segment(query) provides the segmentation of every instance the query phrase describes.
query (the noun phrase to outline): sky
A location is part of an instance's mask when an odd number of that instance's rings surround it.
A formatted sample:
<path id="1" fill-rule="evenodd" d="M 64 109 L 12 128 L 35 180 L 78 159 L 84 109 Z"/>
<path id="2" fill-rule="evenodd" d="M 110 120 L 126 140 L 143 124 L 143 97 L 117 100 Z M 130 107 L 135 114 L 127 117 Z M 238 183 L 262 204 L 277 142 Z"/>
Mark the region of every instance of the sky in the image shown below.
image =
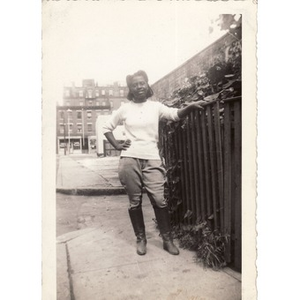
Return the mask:
<path id="1" fill-rule="evenodd" d="M 169 1 L 165 2 L 149 1 L 145 2 L 137 1 L 86 2 L 68 1 L 56 2 L 46 1 L 43 7 L 43 28 L 42 32 L 43 42 L 43 86 L 51 100 L 62 105 L 62 94 L 63 86 L 70 86 L 73 81 L 79 87 L 83 79 L 93 79 L 101 85 L 106 85 L 117 81 L 124 84 L 126 76 L 142 69 L 148 74 L 150 84 L 152 84 L 173 70 L 224 34 L 213 21 L 217 19 L 220 12 L 215 9 L 204 8 L 200 2 L 177 2 Z M 211 25 L 215 26 L 213 32 L 209 35 L 209 29 Z"/>

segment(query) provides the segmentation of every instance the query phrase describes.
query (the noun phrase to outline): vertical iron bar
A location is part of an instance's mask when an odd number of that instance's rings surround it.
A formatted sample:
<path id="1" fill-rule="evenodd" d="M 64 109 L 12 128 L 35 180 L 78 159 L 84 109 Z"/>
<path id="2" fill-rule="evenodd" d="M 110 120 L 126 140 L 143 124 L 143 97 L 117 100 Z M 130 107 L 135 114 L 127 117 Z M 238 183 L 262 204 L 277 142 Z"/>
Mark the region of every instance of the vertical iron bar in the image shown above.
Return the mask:
<path id="1" fill-rule="evenodd" d="M 207 210 L 206 212 L 209 218 L 212 214 L 212 209 L 211 188 L 211 182 L 209 174 L 210 174 L 209 161 L 208 143 L 207 134 L 207 123 L 206 121 L 207 107 L 206 110 L 202 112 L 200 117 L 201 123 L 201 127 L 203 150 L 205 178 L 206 202 L 207 200 Z"/>
<path id="2" fill-rule="evenodd" d="M 196 136 L 196 120 L 195 120 L 197 112 L 192 112 L 191 115 L 191 132 L 192 152 L 192 166 L 193 174 L 191 182 L 193 184 L 194 192 L 195 197 L 191 199 L 193 204 L 194 216 L 194 222 L 196 222 L 200 215 L 200 206 L 199 179 L 199 159 L 198 159 L 196 143 L 197 143 Z"/>
<path id="3" fill-rule="evenodd" d="M 183 154 L 184 150 L 183 149 L 184 145 L 183 140 L 183 131 L 180 123 L 179 132 L 179 150 L 180 164 L 180 168 L 181 186 L 181 201 L 182 203 L 180 213 L 179 212 L 180 218 L 182 221 L 185 209 L 186 196 L 185 192 L 186 188 L 184 177 L 185 179 L 184 172 L 185 171 L 184 164 L 184 158 Z"/>
<path id="4" fill-rule="evenodd" d="M 218 205 L 220 220 L 220 228 L 222 232 L 224 229 L 224 214 L 223 183 L 223 164 L 222 151 L 221 130 L 220 123 L 219 102 L 217 101 L 214 105 L 214 123 L 215 135 L 216 153 L 217 167 L 218 189 L 218 199 L 219 197 Z"/>
<path id="5" fill-rule="evenodd" d="M 177 130 L 173 133 L 173 137 L 175 149 L 175 158 L 177 166 L 176 173 L 175 171 L 176 180 L 180 173 L 179 169 L 178 171 L 179 163 L 179 151 L 178 132 L 178 128 L 175 129 Z M 178 202 L 180 195 L 179 182 L 176 181 L 175 185 L 176 185 L 176 201 L 175 205 L 176 209 L 175 213 L 174 213 L 176 221 L 176 224 L 179 224 L 179 217 Z"/>
<path id="6" fill-rule="evenodd" d="M 213 133 L 213 131 L 212 110 L 210 106 L 207 107 L 208 121 L 208 138 L 209 142 L 210 160 L 211 173 L 212 187 L 212 195 L 213 205 L 214 225 L 214 229 L 218 229 L 219 227 L 219 222 L 217 210 L 217 186 L 216 169 L 215 164 L 216 166 L 216 156 L 214 144 Z"/>
<path id="7" fill-rule="evenodd" d="M 188 167 L 188 184 L 189 194 L 190 196 L 188 200 L 188 208 L 192 213 L 192 218 L 189 218 L 190 221 L 189 224 L 193 223 L 195 214 L 195 212 L 193 208 L 193 200 L 195 197 L 193 185 L 193 166 L 192 155 L 191 136 L 191 120 L 192 118 L 191 113 L 187 118 L 187 139 Z"/>
<path id="8" fill-rule="evenodd" d="M 232 204 L 231 185 L 231 177 L 232 175 L 231 164 L 231 113 L 230 102 L 226 102 L 224 105 L 224 234 L 229 236 L 229 241 L 226 245 L 225 252 L 225 258 L 227 263 L 231 262 L 231 234 L 232 230 L 231 225 L 231 209 Z"/>
<path id="9" fill-rule="evenodd" d="M 241 101 L 235 101 L 234 106 L 234 138 L 235 158 L 234 162 L 235 176 L 235 180 L 234 178 L 235 184 L 235 242 L 234 246 L 235 260 L 235 265 L 237 269 L 241 270 L 241 211 L 241 147 L 242 143 L 241 136 Z"/>
<path id="10" fill-rule="evenodd" d="M 204 165 L 202 155 L 203 151 L 202 148 L 201 135 L 200 120 L 201 122 L 200 116 L 201 112 L 196 113 L 196 121 L 195 119 L 196 129 L 196 136 L 197 148 L 197 152 L 194 154 L 198 156 L 199 165 L 198 163 L 197 169 L 198 171 L 197 176 L 199 176 L 198 183 L 199 181 L 199 187 L 197 186 L 198 189 L 200 189 L 200 203 L 201 211 L 200 209 L 201 216 L 201 220 L 204 221 L 206 216 L 205 205 L 205 182 Z"/>
<path id="11" fill-rule="evenodd" d="M 185 199 L 184 212 L 183 210 L 184 215 L 186 214 L 189 208 L 189 189 L 188 170 L 188 166 L 187 141 L 187 124 L 185 124 L 185 127 L 182 132 L 183 136 L 183 143 L 184 169 L 184 176 L 185 194 Z M 186 219 L 184 219 L 184 223 L 187 224 L 189 224 L 188 218 Z M 187 119 L 184 121 L 187 122 Z"/>

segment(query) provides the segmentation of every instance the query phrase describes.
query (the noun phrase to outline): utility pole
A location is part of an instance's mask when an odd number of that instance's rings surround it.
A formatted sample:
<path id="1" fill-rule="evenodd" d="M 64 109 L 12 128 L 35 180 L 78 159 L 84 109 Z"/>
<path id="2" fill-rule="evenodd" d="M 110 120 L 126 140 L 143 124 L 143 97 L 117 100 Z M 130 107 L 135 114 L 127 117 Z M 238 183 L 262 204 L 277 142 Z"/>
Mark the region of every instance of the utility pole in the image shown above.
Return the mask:
<path id="1" fill-rule="evenodd" d="M 72 112 L 69 108 L 67 111 L 68 115 L 68 143 L 69 155 L 70 153 L 70 128 L 69 117 L 69 113 Z"/>
<path id="2" fill-rule="evenodd" d="M 65 115 L 66 111 L 64 111 L 64 155 L 66 155 L 66 116 Z"/>
<path id="3" fill-rule="evenodd" d="M 83 140 L 83 147 L 85 145 L 84 134 L 84 111 L 82 107 L 82 134 L 83 138 L 82 136 Z"/>

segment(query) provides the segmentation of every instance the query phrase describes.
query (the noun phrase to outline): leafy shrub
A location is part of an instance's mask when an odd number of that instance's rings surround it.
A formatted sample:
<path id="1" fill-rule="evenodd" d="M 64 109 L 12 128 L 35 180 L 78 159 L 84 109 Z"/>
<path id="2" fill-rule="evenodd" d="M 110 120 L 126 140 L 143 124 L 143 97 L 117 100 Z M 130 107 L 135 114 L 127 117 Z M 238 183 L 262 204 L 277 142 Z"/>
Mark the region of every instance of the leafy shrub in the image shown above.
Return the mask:
<path id="1" fill-rule="evenodd" d="M 202 223 L 192 226 L 193 225 L 183 226 L 179 227 L 179 226 L 174 227 L 173 236 L 179 240 L 179 245 L 181 248 L 190 250 L 196 252 L 196 261 L 202 263 L 206 267 L 213 268 L 211 269 L 217 270 L 226 266 L 226 262 L 224 254 L 225 252 L 225 246 L 229 241 L 229 236 L 221 234 L 218 230 L 211 230 L 207 222 L 200 222 Z"/>

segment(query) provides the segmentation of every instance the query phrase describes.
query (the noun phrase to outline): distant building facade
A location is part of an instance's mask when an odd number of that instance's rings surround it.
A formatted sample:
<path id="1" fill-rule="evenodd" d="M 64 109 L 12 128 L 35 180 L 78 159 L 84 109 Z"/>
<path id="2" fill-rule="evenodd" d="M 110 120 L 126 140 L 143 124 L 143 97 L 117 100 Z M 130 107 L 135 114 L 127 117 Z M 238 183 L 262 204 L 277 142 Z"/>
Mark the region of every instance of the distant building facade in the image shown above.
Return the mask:
<path id="1" fill-rule="evenodd" d="M 63 92 L 63 105 L 57 107 L 57 116 L 56 120 L 57 124 L 57 153 L 61 154 L 74 153 L 90 153 L 97 152 L 97 138 L 96 140 L 97 130 L 96 125 L 98 120 L 103 121 L 124 103 L 128 101 L 126 97 L 128 92 L 127 86 L 122 86 L 116 82 L 112 85 L 100 86 L 92 79 L 86 79 L 82 81 L 82 86 L 75 86 L 73 83 L 72 86 L 64 87 Z"/>

